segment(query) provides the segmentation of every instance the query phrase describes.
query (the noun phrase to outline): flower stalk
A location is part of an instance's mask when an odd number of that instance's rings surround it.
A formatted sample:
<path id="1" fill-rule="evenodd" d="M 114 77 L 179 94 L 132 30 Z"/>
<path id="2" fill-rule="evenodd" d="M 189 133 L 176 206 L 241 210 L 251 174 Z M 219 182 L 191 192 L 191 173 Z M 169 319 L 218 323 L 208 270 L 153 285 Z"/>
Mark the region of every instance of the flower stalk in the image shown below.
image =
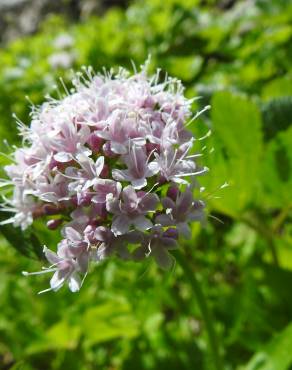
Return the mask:
<path id="1" fill-rule="evenodd" d="M 207 304 L 205 296 L 197 279 L 195 273 L 192 269 L 190 263 L 182 252 L 178 250 L 174 250 L 173 254 L 176 259 L 176 261 L 181 267 L 190 285 L 195 296 L 200 310 L 203 318 L 209 342 L 210 352 L 212 356 L 213 366 L 214 370 L 223 370 L 223 366 L 222 361 L 220 356 L 219 345 L 217 336 L 216 331 L 213 324 L 214 320 Z"/>

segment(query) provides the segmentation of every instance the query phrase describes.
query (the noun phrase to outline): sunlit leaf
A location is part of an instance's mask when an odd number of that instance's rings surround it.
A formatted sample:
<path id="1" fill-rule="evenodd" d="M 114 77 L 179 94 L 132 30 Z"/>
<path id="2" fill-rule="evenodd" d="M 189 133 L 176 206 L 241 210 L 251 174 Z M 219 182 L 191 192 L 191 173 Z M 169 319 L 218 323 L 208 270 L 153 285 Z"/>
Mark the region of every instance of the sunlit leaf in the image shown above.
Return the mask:
<path id="1" fill-rule="evenodd" d="M 213 199 L 212 203 L 215 207 L 228 214 L 233 215 L 243 210 L 251 201 L 255 199 L 258 179 L 258 173 L 260 165 L 262 145 L 261 120 L 260 114 L 256 105 L 245 96 L 234 94 L 230 92 L 219 92 L 214 95 L 211 105 L 211 114 L 213 129 L 213 136 L 212 141 L 215 151 L 209 156 L 211 172 L 208 177 L 208 190 L 212 190 L 226 182 L 231 185 L 224 193 L 224 200 L 217 201 Z"/>

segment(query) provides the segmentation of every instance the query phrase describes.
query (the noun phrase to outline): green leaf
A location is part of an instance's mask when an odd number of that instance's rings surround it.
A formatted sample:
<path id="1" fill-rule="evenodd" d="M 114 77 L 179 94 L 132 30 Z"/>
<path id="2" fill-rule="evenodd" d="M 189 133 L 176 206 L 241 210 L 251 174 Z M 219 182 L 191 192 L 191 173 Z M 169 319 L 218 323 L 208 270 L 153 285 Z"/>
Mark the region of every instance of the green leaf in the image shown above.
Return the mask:
<path id="1" fill-rule="evenodd" d="M 42 251 L 42 246 L 38 238 L 35 234 L 31 229 L 23 231 L 19 228 L 15 228 L 12 224 L 8 224 L 4 225 L 0 225 L 0 232 L 10 244 L 13 247 L 22 254 L 28 257 L 37 257 L 39 260 L 44 258 Z M 0 212 L 0 222 L 5 220 L 10 217 L 4 212 Z"/>
<path id="2" fill-rule="evenodd" d="M 264 100 L 269 100 L 272 98 L 290 96 L 292 95 L 292 80 L 291 76 L 287 75 L 286 76 L 275 79 L 265 85 L 264 86 L 262 92 L 262 96 Z"/>
<path id="3" fill-rule="evenodd" d="M 292 205 L 291 197 L 292 179 L 292 126 L 284 132 L 280 132 L 266 147 L 261 169 L 262 185 L 262 197 L 266 207 L 272 206 L 277 208 L 288 207 Z"/>
<path id="4" fill-rule="evenodd" d="M 261 351 L 255 354 L 247 365 L 243 370 L 287 370 L 292 363 L 292 323 L 291 323 L 280 333 Z"/>
<path id="5" fill-rule="evenodd" d="M 41 353 L 46 351 L 55 350 L 59 351 L 63 349 L 67 350 L 71 350 L 76 348 L 78 343 L 81 331 L 80 327 L 72 325 L 65 320 L 64 320 L 55 324 L 46 331 L 43 338 L 38 339 L 38 340 L 30 345 L 27 349 L 27 353 L 31 355 L 32 354 Z"/>
<path id="6" fill-rule="evenodd" d="M 255 199 L 262 147 L 261 118 L 259 110 L 255 104 L 245 96 L 231 93 L 231 92 L 217 92 L 213 98 L 211 104 L 211 115 L 213 127 L 213 133 L 212 144 L 215 150 L 209 157 L 210 174 L 207 176 L 208 180 L 207 188 L 209 191 L 227 182 L 231 185 L 224 193 L 224 200 L 216 201 L 216 199 L 212 200 L 212 205 L 218 210 L 230 215 L 234 215 L 245 209 L 251 201 Z"/>
<path id="7" fill-rule="evenodd" d="M 83 326 L 84 334 L 86 338 L 85 342 L 87 346 L 119 338 L 125 338 L 129 339 L 138 335 L 138 323 L 134 318 L 129 305 L 126 301 L 119 302 L 115 301 L 108 301 L 107 303 L 101 304 L 97 307 L 91 308 L 85 314 L 83 320 Z"/>
<path id="8" fill-rule="evenodd" d="M 165 63 L 166 68 L 170 75 L 176 76 L 178 78 L 185 81 L 189 81 L 195 78 L 195 77 L 200 71 L 203 63 L 203 59 L 201 57 L 185 56 L 180 56 L 178 57 L 172 57 L 167 59 Z"/>
<path id="9" fill-rule="evenodd" d="M 265 136 L 268 140 L 272 138 L 280 131 L 287 129 L 292 123 L 292 95 L 287 97 L 283 97 L 276 99 L 274 99 L 263 105 L 262 110 L 263 122 L 264 132 Z"/>

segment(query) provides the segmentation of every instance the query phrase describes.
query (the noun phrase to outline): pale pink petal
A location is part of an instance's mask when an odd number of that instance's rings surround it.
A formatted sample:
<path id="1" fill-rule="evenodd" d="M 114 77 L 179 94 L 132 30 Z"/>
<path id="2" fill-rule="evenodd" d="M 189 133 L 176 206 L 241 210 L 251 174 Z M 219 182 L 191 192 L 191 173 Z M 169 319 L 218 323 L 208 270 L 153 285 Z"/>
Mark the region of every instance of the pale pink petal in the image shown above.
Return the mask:
<path id="1" fill-rule="evenodd" d="M 162 202 L 163 207 L 166 209 L 172 209 L 172 210 L 176 209 L 176 206 L 172 199 L 168 197 L 164 197 L 166 198 L 163 198 L 161 202 Z"/>
<path id="2" fill-rule="evenodd" d="M 47 259 L 51 264 L 55 264 L 59 262 L 60 259 L 56 253 L 45 247 L 44 248 L 44 252 L 45 256 Z"/>
<path id="3" fill-rule="evenodd" d="M 64 163 L 69 162 L 73 159 L 72 154 L 64 152 L 60 152 L 54 155 L 54 159 L 58 162 Z"/>
<path id="4" fill-rule="evenodd" d="M 69 289 L 72 291 L 70 292 L 75 292 L 79 291 L 81 286 L 81 282 L 80 277 L 76 274 L 78 273 L 73 273 L 70 277 L 68 281 Z"/>
<path id="5" fill-rule="evenodd" d="M 167 270 L 168 270 L 173 266 L 174 262 L 174 261 L 166 250 L 162 247 L 156 247 L 155 249 L 154 256 L 157 263 L 162 269 Z"/>
<path id="6" fill-rule="evenodd" d="M 186 214 L 187 211 L 191 208 L 193 200 L 193 196 L 191 191 L 188 189 L 180 195 L 177 200 L 177 211 L 178 215 L 182 214 Z"/>
<path id="7" fill-rule="evenodd" d="M 114 153 L 119 154 L 125 154 L 127 153 L 127 149 L 125 145 L 115 142 L 111 141 L 111 149 Z"/>
<path id="8" fill-rule="evenodd" d="M 143 196 L 140 202 L 139 207 L 144 211 L 152 211 L 156 210 L 159 200 L 158 196 L 156 194 L 150 193 L 152 194 L 147 194 Z"/>
<path id="9" fill-rule="evenodd" d="M 115 180 L 120 181 L 131 181 L 132 179 L 132 175 L 131 177 L 128 170 L 124 170 L 114 169 L 112 172 L 112 176 Z"/>
<path id="10" fill-rule="evenodd" d="M 126 186 L 123 190 L 123 194 L 122 192 L 123 199 L 125 203 L 136 203 L 138 198 L 137 199 L 137 195 L 133 187 L 129 185 L 130 186 Z"/>
<path id="11" fill-rule="evenodd" d="M 96 160 L 95 166 L 95 170 L 96 176 L 99 176 L 103 169 L 104 165 L 104 158 L 105 157 L 101 156 Z"/>
<path id="12" fill-rule="evenodd" d="M 112 224 L 111 229 L 115 235 L 121 235 L 126 233 L 129 231 L 130 223 L 128 217 L 125 216 L 125 215 L 122 215 L 114 217 Z"/>
<path id="13" fill-rule="evenodd" d="M 67 238 L 72 241 L 81 241 L 82 239 L 80 233 L 73 228 L 71 227 L 66 227 L 64 230 L 64 234 L 66 237 Z"/>
<path id="14" fill-rule="evenodd" d="M 160 214 L 162 215 L 158 215 L 155 219 L 155 221 L 158 225 L 159 224 L 163 226 L 170 226 L 175 224 L 176 223 L 175 220 L 172 219 L 169 215 L 165 214 Z"/>
<path id="15" fill-rule="evenodd" d="M 56 291 L 61 288 L 65 281 L 65 277 L 60 271 L 56 271 L 52 277 L 50 281 L 50 283 L 51 289 Z"/>
<path id="16" fill-rule="evenodd" d="M 146 185 L 147 187 L 147 182 L 146 178 L 143 178 L 139 179 L 135 179 L 131 181 L 133 187 L 138 190 L 144 188 Z"/>
<path id="17" fill-rule="evenodd" d="M 148 163 L 147 169 L 145 175 L 147 177 L 151 177 L 157 174 L 158 173 L 160 168 L 159 167 L 158 163 L 155 161 Z"/>
<path id="18" fill-rule="evenodd" d="M 189 226 L 186 222 L 182 222 L 177 224 L 177 228 L 179 232 L 179 234 L 181 234 L 184 238 L 189 239 L 191 238 L 191 230 Z"/>
<path id="19" fill-rule="evenodd" d="M 153 225 L 151 221 L 144 216 L 141 215 L 133 219 L 132 222 L 138 229 L 143 231 L 146 230 L 150 229 Z"/>

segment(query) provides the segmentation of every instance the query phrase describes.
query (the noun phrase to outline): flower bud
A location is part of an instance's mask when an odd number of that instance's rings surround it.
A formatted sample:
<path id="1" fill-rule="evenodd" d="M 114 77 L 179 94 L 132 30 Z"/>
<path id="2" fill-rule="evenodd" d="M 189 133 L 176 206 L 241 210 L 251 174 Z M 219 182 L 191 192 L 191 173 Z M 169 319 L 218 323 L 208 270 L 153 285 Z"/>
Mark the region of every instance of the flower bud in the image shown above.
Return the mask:
<path id="1" fill-rule="evenodd" d="M 108 165 L 105 164 L 102 171 L 101 170 L 100 177 L 103 178 L 108 178 L 109 176 L 109 169 Z"/>
<path id="2" fill-rule="evenodd" d="M 99 137 L 94 133 L 92 133 L 89 138 L 88 140 L 88 144 L 90 148 L 94 153 L 98 153 L 102 145 L 103 141 L 103 139 Z"/>
<path id="3" fill-rule="evenodd" d="M 167 192 L 167 196 L 173 200 L 174 201 L 176 201 L 177 197 L 179 194 L 179 189 L 176 187 L 172 186 L 168 188 Z"/>
<path id="4" fill-rule="evenodd" d="M 57 219 L 53 220 L 49 220 L 47 223 L 47 225 L 48 229 L 53 230 L 57 229 L 62 223 L 64 221 L 61 219 Z"/>
<path id="5" fill-rule="evenodd" d="M 45 204 L 42 208 L 45 215 L 55 215 L 60 213 L 60 207 L 56 206 L 52 204 Z"/>
<path id="6" fill-rule="evenodd" d="M 175 239 L 176 241 L 178 238 L 178 230 L 174 228 L 168 228 L 163 234 L 163 236 Z"/>

